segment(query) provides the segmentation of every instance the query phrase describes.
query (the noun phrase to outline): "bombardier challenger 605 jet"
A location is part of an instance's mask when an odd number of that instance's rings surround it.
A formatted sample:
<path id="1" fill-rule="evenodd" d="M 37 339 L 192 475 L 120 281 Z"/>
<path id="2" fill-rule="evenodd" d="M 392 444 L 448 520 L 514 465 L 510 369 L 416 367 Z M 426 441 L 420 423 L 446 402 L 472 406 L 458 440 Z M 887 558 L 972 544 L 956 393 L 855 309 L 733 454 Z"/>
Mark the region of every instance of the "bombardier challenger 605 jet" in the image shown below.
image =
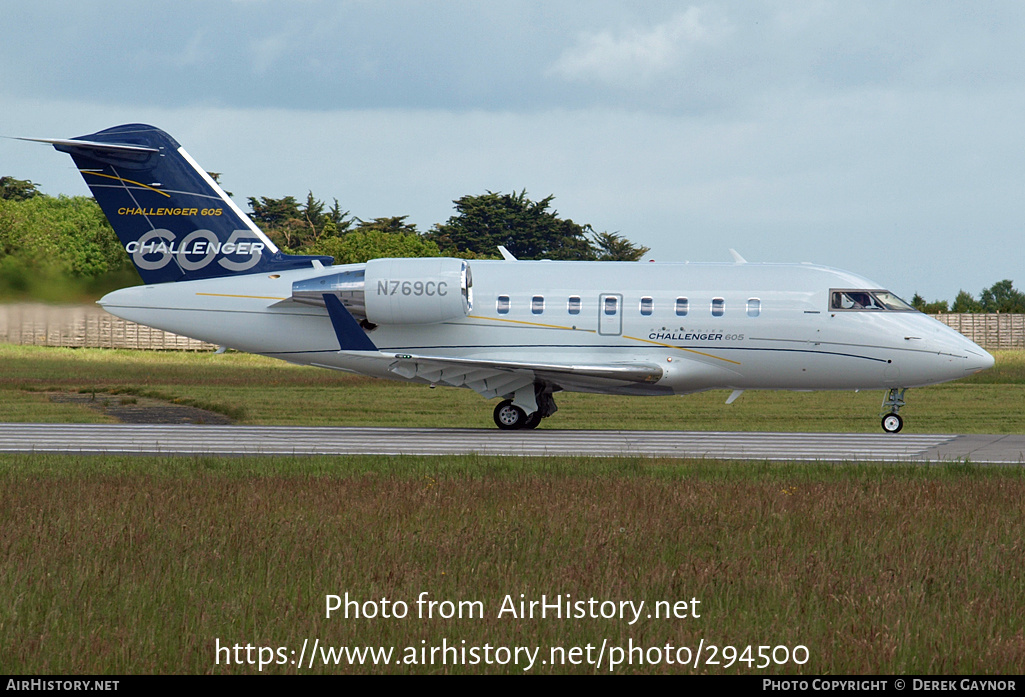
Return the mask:
<path id="1" fill-rule="evenodd" d="M 467 261 L 454 258 L 393 258 L 333 267 L 331 257 L 287 255 L 281 252 L 171 136 L 151 125 L 122 125 L 74 139 L 35 139 L 70 154 L 146 284 L 112 292 L 99 301 L 108 312 L 132 321 L 228 347 L 294 362 L 385 378 L 470 388 L 487 399 L 498 398 L 493 420 L 502 429 L 533 428 L 556 411 L 554 396 L 561 391 L 635 395 L 678 395 L 713 389 L 731 389 L 729 404 L 745 390 L 884 390 L 882 428 L 891 433 L 901 431 L 905 389 L 953 380 L 991 367 L 995 361 L 985 350 L 943 324 L 920 313 L 876 283 L 847 272 L 815 265 L 747 263 L 736 254 L 734 264 L 519 261 L 503 250 L 504 261 Z"/>

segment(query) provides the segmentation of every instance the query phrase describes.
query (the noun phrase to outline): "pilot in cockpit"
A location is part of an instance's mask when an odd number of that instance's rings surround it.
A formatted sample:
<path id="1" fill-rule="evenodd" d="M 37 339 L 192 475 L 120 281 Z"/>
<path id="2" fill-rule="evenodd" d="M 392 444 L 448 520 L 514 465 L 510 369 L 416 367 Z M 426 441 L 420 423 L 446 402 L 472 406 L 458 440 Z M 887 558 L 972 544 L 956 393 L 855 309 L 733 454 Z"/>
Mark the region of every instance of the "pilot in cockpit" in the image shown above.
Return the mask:
<path id="1" fill-rule="evenodd" d="M 869 294 L 862 292 L 847 293 L 853 303 L 850 309 L 863 309 L 873 307 L 873 303 Z"/>

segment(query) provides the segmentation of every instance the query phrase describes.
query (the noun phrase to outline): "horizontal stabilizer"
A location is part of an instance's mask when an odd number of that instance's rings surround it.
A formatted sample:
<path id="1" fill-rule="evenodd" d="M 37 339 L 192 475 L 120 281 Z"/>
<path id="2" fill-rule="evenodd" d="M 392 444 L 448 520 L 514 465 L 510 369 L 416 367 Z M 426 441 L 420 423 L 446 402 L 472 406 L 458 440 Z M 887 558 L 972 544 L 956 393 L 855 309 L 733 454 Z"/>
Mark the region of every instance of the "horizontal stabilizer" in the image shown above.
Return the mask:
<path id="1" fill-rule="evenodd" d="M 21 138 L 16 138 L 19 140 L 44 143 L 50 144 L 65 152 L 70 152 L 71 149 L 107 151 L 112 152 L 128 152 L 157 153 L 160 149 L 137 145 L 106 143 L 82 140 L 66 139 Z"/>

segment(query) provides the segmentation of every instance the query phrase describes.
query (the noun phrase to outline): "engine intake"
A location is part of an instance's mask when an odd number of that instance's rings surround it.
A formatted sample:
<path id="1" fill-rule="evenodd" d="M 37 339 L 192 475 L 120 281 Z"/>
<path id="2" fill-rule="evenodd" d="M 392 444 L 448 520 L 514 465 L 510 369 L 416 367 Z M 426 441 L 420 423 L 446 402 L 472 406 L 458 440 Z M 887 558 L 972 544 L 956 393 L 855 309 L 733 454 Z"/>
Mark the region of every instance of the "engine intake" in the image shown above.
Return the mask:
<path id="1" fill-rule="evenodd" d="M 451 258 L 390 258 L 370 260 L 362 269 L 353 269 L 293 283 L 292 299 L 301 303 L 324 306 L 324 294 L 334 294 L 355 318 L 375 324 L 426 324 L 443 322 L 465 317 L 472 309 L 472 276 L 467 261 Z"/>

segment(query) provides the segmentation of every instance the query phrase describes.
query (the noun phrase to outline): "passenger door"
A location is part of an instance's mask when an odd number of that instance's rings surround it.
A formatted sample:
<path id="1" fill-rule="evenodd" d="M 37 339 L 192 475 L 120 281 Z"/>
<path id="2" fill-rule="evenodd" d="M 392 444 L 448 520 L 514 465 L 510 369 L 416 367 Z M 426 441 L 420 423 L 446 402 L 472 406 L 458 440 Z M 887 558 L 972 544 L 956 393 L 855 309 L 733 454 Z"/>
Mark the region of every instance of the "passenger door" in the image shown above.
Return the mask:
<path id="1" fill-rule="evenodd" d="M 599 312 L 598 333 L 601 335 L 620 335 L 622 331 L 622 295 L 618 294 L 607 293 L 599 295 Z"/>

